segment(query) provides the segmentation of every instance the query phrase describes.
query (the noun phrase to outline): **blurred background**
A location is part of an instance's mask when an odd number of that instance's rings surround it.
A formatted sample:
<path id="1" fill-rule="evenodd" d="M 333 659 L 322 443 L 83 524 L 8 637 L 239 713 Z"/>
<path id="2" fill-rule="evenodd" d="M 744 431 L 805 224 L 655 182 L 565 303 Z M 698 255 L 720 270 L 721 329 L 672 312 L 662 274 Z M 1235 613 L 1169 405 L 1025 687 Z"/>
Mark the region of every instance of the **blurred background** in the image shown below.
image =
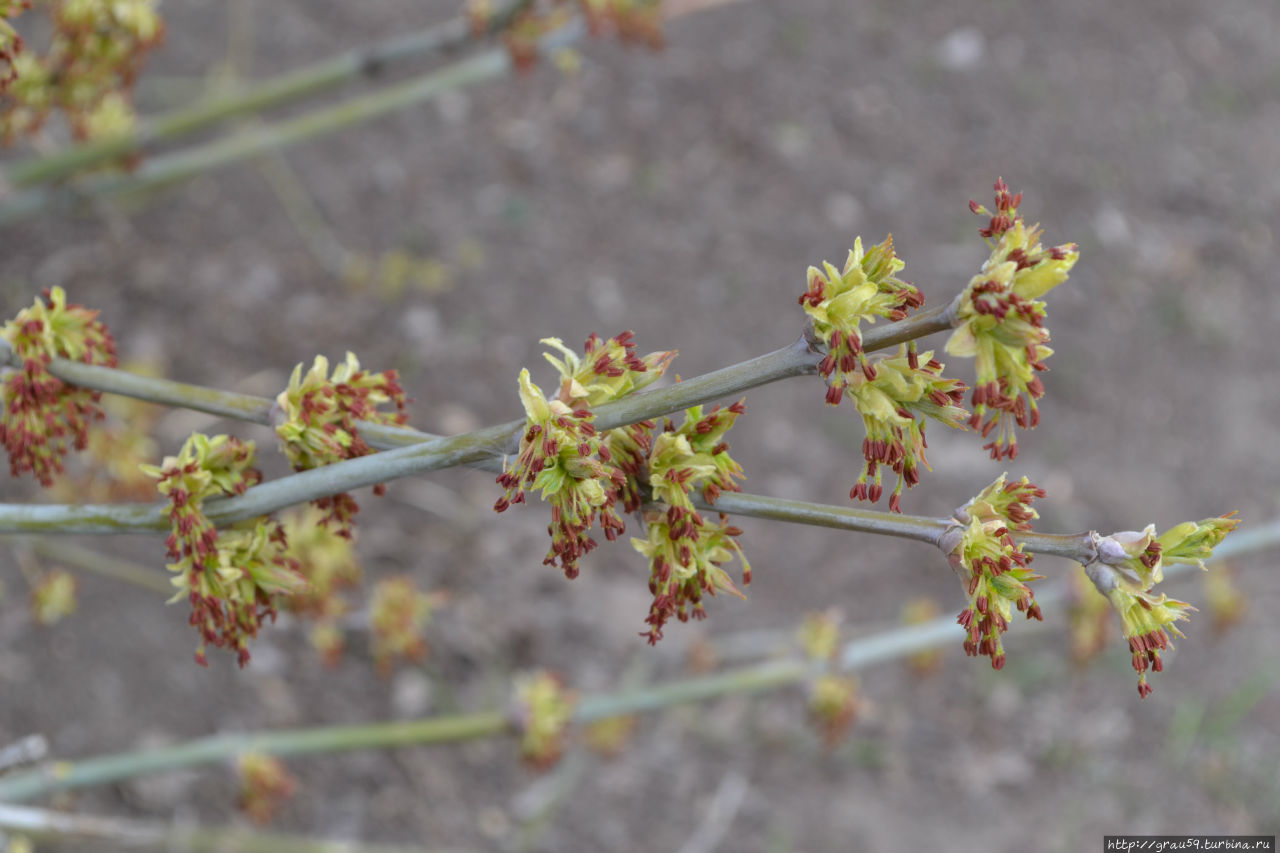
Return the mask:
<path id="1" fill-rule="evenodd" d="M 1078 241 L 1082 257 L 1070 280 L 1047 297 L 1054 348 L 1039 428 L 1023 437 L 1016 462 L 991 462 L 974 435 L 929 430 L 931 471 L 902 501 L 905 513 L 944 516 L 1006 470 L 1046 487 L 1040 531 L 1161 528 L 1238 509 L 1247 529 L 1277 516 L 1280 362 L 1269 344 L 1280 313 L 1275 261 L 1280 185 L 1280 13 L 1273 0 L 1059 3 L 745 0 L 671 20 L 662 53 L 603 39 L 581 42 L 576 71 L 547 63 L 147 195 L 43 213 L 3 228 L 0 280 L 7 317 L 54 284 L 103 313 L 126 361 L 176 379 L 274 397 L 297 363 L 354 350 L 366 367 L 401 371 L 414 427 L 452 434 L 518 416 L 515 377 L 522 365 L 551 383 L 538 339 L 634 330 L 640 351 L 679 349 L 673 371 L 688 378 L 788 344 L 801 334 L 805 267 L 891 233 L 910 279 L 937 305 L 956 294 L 988 254 L 966 202 L 987 202 L 998 175 L 1024 194 L 1025 218 L 1044 223 L 1046 244 Z M 452 849 L 816 851 L 1099 849 L 1104 833 L 1275 833 L 1280 823 L 1280 712 L 1275 552 L 1231 562 L 1247 611 L 1229 632 L 1216 633 L 1201 578 L 1169 583 L 1169 594 L 1201 606 L 1143 702 L 1118 627 L 1090 668 L 1074 665 L 1063 607 L 1046 608 L 1047 631 L 1009 630 L 1004 672 L 962 654 L 960 627 L 932 676 L 892 662 L 859 673 L 866 710 L 847 740 L 829 749 L 807 724 L 802 689 L 720 700 L 643 716 L 621 756 L 607 760 L 577 747 L 549 776 L 527 771 L 508 739 L 289 760 L 300 789 L 273 825 L 279 830 Z M 379 677 L 357 626 L 341 664 L 327 669 L 291 619 L 263 634 L 245 671 L 222 653 L 196 668 L 185 606 L 90 574 L 81 575 L 79 612 L 50 629 L 32 625 L 18 551 L 0 557 L 0 744 L 38 730 L 67 760 L 232 731 L 372 721 L 504 706 L 514 673 L 545 666 L 584 692 L 680 676 L 695 658 L 786 641 L 806 613 L 838 606 L 847 639 L 898 625 L 909 600 L 932 598 L 943 615 L 960 611 L 965 597 L 942 557 L 926 546 L 744 518 L 744 543 L 756 573 L 746 603 L 721 595 L 702 624 L 672 626 L 655 650 L 638 637 L 648 606 L 645 562 L 623 542 L 595 551 L 573 583 L 544 565 L 546 513 L 535 504 L 495 517 L 492 474 L 454 470 L 393 483 L 384 499 L 362 494 L 358 551 L 369 579 L 400 573 L 449 596 L 427 627 L 428 658 Z M 170 3 L 162 7 L 168 34 L 137 83 L 144 115 L 456 15 L 457 1 Z M 860 464 L 861 423 L 811 376 L 753 390 L 731 440 L 751 492 L 844 505 Z M 235 779 L 217 766 L 84 790 L 65 802 L 82 812 L 218 823 L 234 820 Z M 228 431 L 274 447 L 268 429 L 157 409 L 152 433 L 160 453 L 174 453 L 191 430 Z M 77 540 L 162 571 L 159 536 Z M 273 119 L 351 96 L 353 87 L 277 112 Z M 1045 556 L 1034 565 L 1055 579 L 1074 567 Z M 6 482 L 5 500 L 50 499 Z M 410 62 L 387 79 L 429 68 Z M 263 453 L 269 476 L 285 465 Z"/>

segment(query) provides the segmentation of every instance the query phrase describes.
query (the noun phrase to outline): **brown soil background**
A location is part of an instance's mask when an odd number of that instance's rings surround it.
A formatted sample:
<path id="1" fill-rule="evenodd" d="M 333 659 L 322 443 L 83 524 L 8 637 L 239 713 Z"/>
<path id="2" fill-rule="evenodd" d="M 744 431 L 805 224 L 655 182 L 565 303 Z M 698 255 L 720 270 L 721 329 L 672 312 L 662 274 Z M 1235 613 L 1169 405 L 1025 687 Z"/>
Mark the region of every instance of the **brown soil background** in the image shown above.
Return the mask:
<path id="1" fill-rule="evenodd" d="M 549 382 L 537 339 L 634 330 L 642 350 L 679 348 L 678 373 L 695 375 L 792 342 L 804 324 L 795 302 L 808 263 L 842 259 L 855 234 L 876 242 L 891 230 L 910 277 L 936 305 L 958 290 L 986 254 L 966 205 L 1001 174 L 1025 194 L 1024 211 L 1054 242 L 1079 241 L 1083 256 L 1070 281 L 1048 297 L 1055 348 L 1040 425 L 1012 465 L 989 461 L 973 436 L 931 430 L 933 473 L 903 501 L 905 512 L 943 515 L 1006 469 L 1048 487 L 1041 530 L 1166 526 L 1235 509 L 1252 525 L 1276 516 L 1280 365 L 1271 346 L 1280 311 L 1275 265 L 1280 185 L 1280 12 L 1273 0 L 1055 3 L 792 0 L 735 4 L 674 22 L 664 54 L 592 41 L 577 76 L 543 68 L 288 150 L 286 158 L 345 248 L 372 255 L 404 249 L 446 265 L 443 282 L 390 295 L 347 285 L 317 263 L 257 165 L 228 167 L 135 207 L 103 206 L 90 215 L 53 214 L 4 231 L 0 274 L 7 316 L 52 284 L 102 311 L 126 357 L 157 359 L 171 378 L 273 395 L 295 363 L 355 350 L 365 365 L 402 371 L 417 427 L 451 433 L 516 416 L 515 375 L 522 364 Z M 1234 632 L 1215 638 L 1202 611 L 1142 703 L 1120 639 L 1087 671 L 1071 666 L 1060 611 L 1038 635 L 1010 631 L 1005 672 L 962 656 L 960 628 L 939 675 L 923 680 L 894 664 L 861 673 L 871 711 L 843 746 L 827 751 L 807 727 L 799 689 L 646 715 L 625 754 L 608 761 L 580 751 L 548 778 L 526 771 L 507 740 L 291 760 L 302 787 L 276 829 L 464 850 L 695 850 L 717 790 L 746 789 L 717 849 L 726 851 L 1097 850 L 1105 833 L 1268 833 L 1280 826 L 1280 711 L 1275 553 L 1235 562 L 1250 611 Z M 230 731 L 358 722 L 499 706 L 513 672 L 548 666 L 585 691 L 680 674 L 691 643 L 792 632 L 805 612 L 838 605 L 852 635 L 894 625 L 907 598 L 926 595 L 957 611 L 963 599 L 942 558 L 922 546 L 745 519 L 745 543 L 757 572 L 748 603 L 717 599 L 705 624 L 673 627 L 655 651 L 636 636 L 645 612 L 644 564 L 625 544 L 596 551 L 572 584 L 542 565 L 544 515 L 535 507 L 494 518 L 492 477 L 457 471 L 393 484 L 387 499 L 362 498 L 360 554 L 370 577 L 405 572 L 453 597 L 429 629 L 430 659 L 381 680 L 359 635 L 337 670 L 320 666 L 296 622 L 265 633 L 247 670 L 216 654 L 208 671 L 194 667 L 183 607 L 86 575 L 79 614 L 50 631 L 31 626 L 13 558 L 0 556 L 0 743 L 39 730 L 67 760 Z M 827 410 L 816 378 L 756 389 L 732 438 L 753 492 L 843 504 L 857 470 L 860 427 L 847 409 Z M 252 6 L 252 75 L 270 74 L 448 16 L 456 2 L 324 3 L 277 0 Z M 232 773 L 220 766 L 84 791 L 70 802 L 78 811 L 211 823 L 234 820 Z M 172 105 L 181 85 L 225 61 L 227 18 L 222 4 L 166 4 L 169 40 L 148 68 L 139 96 L 145 110 Z M 167 453 L 193 428 L 229 430 L 272 447 L 269 431 L 173 412 L 157 428 Z M 159 539 L 126 537 L 82 542 L 161 568 Z M 1200 584 L 1182 581 L 1169 591 L 1203 604 Z M 1053 577 L 1071 566 L 1045 557 L 1035 565 Z"/>

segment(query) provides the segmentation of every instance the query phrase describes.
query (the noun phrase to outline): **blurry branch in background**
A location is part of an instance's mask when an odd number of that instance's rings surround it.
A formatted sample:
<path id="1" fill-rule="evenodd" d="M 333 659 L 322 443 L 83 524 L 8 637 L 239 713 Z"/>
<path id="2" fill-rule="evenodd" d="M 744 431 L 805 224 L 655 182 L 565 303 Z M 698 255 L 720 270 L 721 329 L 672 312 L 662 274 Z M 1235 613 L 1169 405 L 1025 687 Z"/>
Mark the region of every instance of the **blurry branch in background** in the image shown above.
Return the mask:
<path id="1" fill-rule="evenodd" d="M 519 724 L 510 710 L 494 710 L 416 720 L 213 736 L 165 748 L 134 751 L 15 773 L 0 779 L 0 800 L 16 802 L 55 792 L 114 782 L 146 774 L 223 761 L 248 752 L 284 756 L 448 743 L 519 733 Z M 579 724 L 704 701 L 733 694 L 757 693 L 804 683 L 825 671 L 823 665 L 797 654 L 788 636 L 771 652 L 775 655 L 759 662 L 706 675 L 581 697 L 574 710 L 573 722 Z M 949 615 L 926 623 L 879 632 L 844 643 L 835 659 L 835 668 L 846 673 L 955 642 L 956 620 Z M 1212 563 L 1280 544 L 1279 520 L 1238 533 L 1216 548 Z M 1037 595 L 1037 600 L 1049 605 L 1068 596 L 1068 582 L 1048 583 Z M 1188 573 L 1196 567 L 1172 564 L 1165 571 L 1170 576 Z M 1027 622 L 1026 630 L 1043 630 L 1048 623 Z"/>
<path id="2" fill-rule="evenodd" d="M 137 154 L 149 145 L 185 136 L 232 118 L 250 115 L 318 93 L 359 78 L 377 78 L 389 64 L 459 50 L 472 39 L 471 22 L 461 17 L 405 36 L 401 36 L 269 79 L 248 90 L 212 98 L 200 104 L 141 122 L 135 131 L 20 162 L 7 170 L 8 183 L 21 190 L 0 202 L 0 225 L 27 219 L 52 206 L 74 205 L 91 199 L 145 192 L 201 175 L 212 170 L 375 119 L 451 91 L 510 72 L 516 67 L 508 50 L 491 48 L 443 67 L 279 122 L 232 133 L 207 143 L 146 159 L 133 173 L 89 176 L 75 183 L 46 188 L 37 185 L 71 177 L 77 172 Z M 549 57 L 581 38 L 586 26 L 576 17 L 540 41 L 538 52 Z M 518 0 L 503 5 L 487 24 L 487 33 L 500 32 L 529 1 Z M 739 0 L 675 3 L 665 17 L 670 19 Z"/>
<path id="3" fill-rule="evenodd" d="M 241 828 L 196 827 L 156 822 L 68 814 L 63 812 L 0 803 L 0 830 L 22 835 L 34 840 L 65 843 L 122 845 L 134 849 L 152 849 L 233 853 L 431 853 L 428 848 L 416 846 L 385 845 L 353 841 L 334 841 L 262 832 Z"/>
<path id="4" fill-rule="evenodd" d="M 126 157 L 152 144 L 182 138 L 232 118 L 253 114 L 312 96 L 361 78 L 375 79 L 397 64 L 457 50 L 475 39 L 470 20 L 460 17 L 362 48 L 267 79 L 241 91 L 215 96 L 196 104 L 142 121 L 129 133 L 79 145 L 45 156 L 26 159 L 11 166 L 6 174 L 11 184 L 19 189 L 54 181 L 88 168 Z M 488 22 L 488 35 L 501 30 L 529 0 L 508 1 Z"/>

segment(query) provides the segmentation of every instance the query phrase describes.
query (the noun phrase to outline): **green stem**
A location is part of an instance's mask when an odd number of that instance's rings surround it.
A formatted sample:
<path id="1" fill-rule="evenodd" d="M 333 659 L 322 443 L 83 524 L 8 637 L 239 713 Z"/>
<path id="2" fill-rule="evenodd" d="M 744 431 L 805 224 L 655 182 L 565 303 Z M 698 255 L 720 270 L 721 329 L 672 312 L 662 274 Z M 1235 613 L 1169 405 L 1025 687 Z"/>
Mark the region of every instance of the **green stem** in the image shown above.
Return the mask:
<path id="1" fill-rule="evenodd" d="M 0 801 L 19 802 L 52 792 L 114 782 L 144 774 L 227 760 L 246 752 L 287 756 L 462 741 L 517 731 L 507 714 L 497 710 L 417 721 L 314 728 L 252 734 L 222 735 L 164 748 L 131 752 L 74 762 L 59 762 L 44 769 L 16 772 L 0 779 Z M 575 709 L 574 722 L 582 723 L 704 701 L 725 695 L 759 692 L 802 682 L 823 671 L 821 666 L 795 657 L 770 660 L 717 673 L 609 693 L 584 696 Z M 838 658 L 842 671 L 853 671 L 956 641 L 961 635 L 953 617 L 948 616 L 920 625 L 897 628 L 846 642 Z M 1215 548 L 1214 562 L 1280 544 L 1280 519 L 1229 539 Z M 1037 592 L 1037 599 L 1046 605 L 1062 599 L 1070 587 L 1062 581 Z M 1168 577 L 1191 571 L 1191 566 L 1173 565 L 1166 568 Z M 1030 622 L 1019 627 L 1032 631 L 1045 623 Z"/>
<path id="2" fill-rule="evenodd" d="M 447 92 L 506 73 L 513 65 L 505 49 L 492 49 L 416 78 L 388 86 L 330 107 L 318 109 L 291 119 L 242 131 L 200 146 L 150 159 L 132 174 L 96 176 L 67 189 L 33 189 L 14 195 L 0 209 L 0 225 L 27 218 L 52 203 L 140 192 L 181 181 L 227 165 L 374 119 Z M 580 22 L 572 22 L 544 39 L 541 50 L 553 50 L 571 42 L 581 34 Z"/>
<path id="3" fill-rule="evenodd" d="M 22 160 L 8 171 L 10 183 L 19 188 L 60 179 L 80 170 L 131 155 L 147 145 L 188 135 L 233 117 L 255 113 L 328 90 L 358 78 L 375 78 L 392 64 L 458 48 L 471 39 L 470 22 L 460 17 L 405 35 L 399 36 L 267 79 L 248 90 L 209 99 L 197 104 L 143 121 L 129 134 L 82 144 L 50 155 Z M 490 20 L 489 31 L 494 32 L 505 26 L 515 11 L 528 4 L 528 0 L 519 0 L 508 4 Z"/>
<path id="4" fill-rule="evenodd" d="M 939 535 L 952 525 L 951 520 L 898 514 L 855 508 L 828 505 L 741 493 L 721 493 L 713 505 L 696 498 L 694 502 L 700 509 L 801 524 L 900 537 L 937 545 Z"/>
<path id="5" fill-rule="evenodd" d="M 427 853 L 426 847 L 375 844 L 356 841 L 335 841 L 272 833 L 265 833 L 238 827 L 194 827 L 156 822 L 81 815 L 0 803 L 0 829 L 41 841 L 107 844 L 126 846 L 132 849 L 140 847 L 215 853 Z"/>
<path id="6" fill-rule="evenodd" d="M 111 556 L 96 549 L 90 549 L 75 545 L 56 537 L 32 537 L 28 539 L 14 541 L 29 549 L 36 555 L 63 565 L 76 567 L 102 576 L 121 581 L 168 595 L 176 591 L 167 574 L 144 567 L 130 561 Z"/>

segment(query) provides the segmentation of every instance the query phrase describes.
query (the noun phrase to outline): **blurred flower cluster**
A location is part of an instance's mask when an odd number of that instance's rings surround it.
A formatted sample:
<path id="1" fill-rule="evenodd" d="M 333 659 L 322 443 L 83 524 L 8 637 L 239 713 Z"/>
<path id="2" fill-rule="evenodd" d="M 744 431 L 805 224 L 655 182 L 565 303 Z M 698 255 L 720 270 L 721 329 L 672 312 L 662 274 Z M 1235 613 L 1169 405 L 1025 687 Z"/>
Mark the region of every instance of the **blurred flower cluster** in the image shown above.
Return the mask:
<path id="1" fill-rule="evenodd" d="M 11 35 L 7 59 L 11 69 L 0 100 L 0 135 L 8 145 L 15 137 L 35 133 L 55 109 L 64 112 L 77 139 L 96 139 L 129 133 L 137 121 L 130 98 L 133 84 L 150 51 L 160 43 L 165 28 L 156 10 L 156 0 L 51 0 L 47 4 L 53 27 L 50 43 L 41 56 L 28 49 L 18 51 Z M 23 4 L 6 0 L 0 4 L 0 16 L 8 9 L 20 8 Z M 0 25 L 0 56 L 4 50 L 4 31 Z"/>

